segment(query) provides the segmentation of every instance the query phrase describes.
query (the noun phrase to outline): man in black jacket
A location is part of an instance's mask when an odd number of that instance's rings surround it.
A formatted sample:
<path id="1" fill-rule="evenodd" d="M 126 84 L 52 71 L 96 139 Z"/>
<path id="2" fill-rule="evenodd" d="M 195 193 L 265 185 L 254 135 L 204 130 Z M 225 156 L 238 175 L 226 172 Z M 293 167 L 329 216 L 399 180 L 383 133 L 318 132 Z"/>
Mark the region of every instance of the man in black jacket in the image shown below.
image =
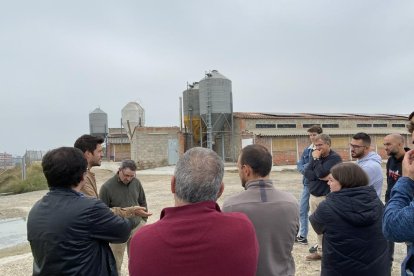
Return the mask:
<path id="1" fill-rule="evenodd" d="M 385 195 L 385 202 L 387 203 L 389 200 L 391 191 L 397 181 L 402 175 L 402 162 L 406 151 L 410 149 L 404 147 L 404 138 L 399 134 L 390 134 L 384 137 L 384 148 L 386 152 L 389 157 L 387 161 L 386 168 L 387 185 L 387 189 Z"/>
<path id="2" fill-rule="evenodd" d="M 47 180 L 50 191 L 32 207 L 28 217 L 27 228 L 27 233 L 34 259 L 33 268 L 33 275 L 118 275 L 113 255 L 109 246 L 109 242 L 119 243 L 124 242 L 128 239 L 130 231 L 130 222 L 114 214 L 102 201 L 92 198 L 85 197 L 80 191 L 84 183 L 87 167 L 87 162 L 80 150 L 68 147 L 62 147 L 49 151 L 43 158 L 42 165 L 44 174 Z"/>
<path id="3" fill-rule="evenodd" d="M 310 194 L 310 209 L 311 213 L 315 212 L 318 206 L 326 197 L 326 196 L 330 191 L 328 184 L 328 176 L 330 173 L 330 169 L 335 165 L 342 162 L 341 157 L 331 149 L 331 140 L 328 134 L 320 134 L 315 138 L 315 142 L 314 144 L 316 148 L 312 153 L 312 158 L 308 166 L 305 171 L 304 175 L 308 181 L 308 186 Z M 321 252 L 322 248 L 322 235 L 318 235 L 318 243 L 316 247 L 318 250 L 312 253 L 306 257 L 306 260 L 321 260 L 322 256 L 317 251 Z"/>

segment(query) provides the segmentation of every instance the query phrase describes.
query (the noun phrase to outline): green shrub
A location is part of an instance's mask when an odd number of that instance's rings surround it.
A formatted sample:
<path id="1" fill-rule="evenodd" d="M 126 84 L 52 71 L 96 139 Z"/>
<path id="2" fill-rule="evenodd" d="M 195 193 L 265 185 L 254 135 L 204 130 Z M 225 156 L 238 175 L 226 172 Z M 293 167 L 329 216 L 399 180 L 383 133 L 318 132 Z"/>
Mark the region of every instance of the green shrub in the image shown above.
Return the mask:
<path id="1" fill-rule="evenodd" d="M 41 163 L 36 163 L 27 167 L 26 172 L 26 180 L 21 180 L 21 168 L 17 168 L 11 169 L 0 175 L 0 193 L 21 193 L 34 191 L 48 189 L 47 182 L 42 171 Z"/>

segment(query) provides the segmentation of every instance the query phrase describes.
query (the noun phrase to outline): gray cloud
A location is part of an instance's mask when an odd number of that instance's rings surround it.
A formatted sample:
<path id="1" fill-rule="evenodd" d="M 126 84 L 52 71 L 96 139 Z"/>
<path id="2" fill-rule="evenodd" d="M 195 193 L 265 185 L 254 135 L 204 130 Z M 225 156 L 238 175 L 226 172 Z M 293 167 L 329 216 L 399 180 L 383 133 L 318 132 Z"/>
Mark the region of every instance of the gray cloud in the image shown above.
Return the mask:
<path id="1" fill-rule="evenodd" d="M 64 3 L 60 1 L 5 1 L 0 6 L 0 117 L 2 124 L 0 139 L 0 150 L 22 155 L 25 149 L 48 149 L 63 145 L 71 145 L 78 136 L 88 132 L 88 114 L 98 106 L 108 114 L 110 127 L 119 127 L 122 107 L 130 101 L 137 101 L 146 109 L 146 125 L 179 125 L 178 100 L 186 86 L 186 82 L 199 81 L 207 70 L 216 69 L 233 81 L 234 111 L 303 112 L 410 113 L 412 108 L 414 49 L 414 18 L 414 2 L 410 1 L 220 1 L 182 1 L 72 1 Z"/>

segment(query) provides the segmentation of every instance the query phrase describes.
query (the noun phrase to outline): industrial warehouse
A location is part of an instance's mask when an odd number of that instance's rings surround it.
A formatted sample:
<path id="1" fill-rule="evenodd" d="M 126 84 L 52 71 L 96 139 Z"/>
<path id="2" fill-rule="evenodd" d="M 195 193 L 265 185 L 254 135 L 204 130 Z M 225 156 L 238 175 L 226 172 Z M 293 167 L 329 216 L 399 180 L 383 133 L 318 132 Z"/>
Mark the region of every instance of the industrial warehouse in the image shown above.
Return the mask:
<path id="1" fill-rule="evenodd" d="M 126 158 L 130 158 L 136 161 L 140 169 L 144 169 L 175 164 L 181 154 L 191 147 L 200 146 L 210 148 L 217 152 L 225 162 L 236 162 L 240 149 L 246 145 L 256 143 L 266 146 L 272 153 L 274 165 L 295 165 L 302 151 L 309 143 L 306 130 L 313 125 L 319 125 L 323 128 L 323 132 L 330 135 L 332 140 L 332 148 L 345 160 L 352 160 L 349 145 L 353 135 L 359 132 L 364 132 L 370 135 L 372 140 L 372 150 L 376 151 L 383 159 L 387 158 L 383 145 L 383 138 L 390 133 L 398 133 L 406 137 L 406 147 L 409 133 L 406 128 L 406 115 L 380 114 L 357 114 L 289 113 L 233 112 L 233 97 L 231 81 L 215 69 L 205 74 L 204 78 L 187 86 L 183 92 L 179 102 L 180 126 L 166 127 L 145 126 L 145 111 L 138 103 L 132 102 L 128 103 L 122 110 L 122 128 L 107 128 L 107 114 L 98 108 L 89 114 L 91 134 L 106 136 L 106 157 L 111 160 L 118 161 Z"/>

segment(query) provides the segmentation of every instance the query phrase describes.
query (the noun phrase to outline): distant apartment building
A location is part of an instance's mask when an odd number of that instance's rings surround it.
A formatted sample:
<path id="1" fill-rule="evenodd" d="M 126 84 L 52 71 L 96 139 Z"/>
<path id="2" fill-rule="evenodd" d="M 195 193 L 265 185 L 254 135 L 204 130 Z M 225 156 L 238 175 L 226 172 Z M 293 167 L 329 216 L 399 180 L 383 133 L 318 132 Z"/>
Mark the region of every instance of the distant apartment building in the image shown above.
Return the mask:
<path id="1" fill-rule="evenodd" d="M 0 153 L 0 167 L 3 168 L 11 167 L 15 164 L 13 164 L 13 159 L 12 154 L 11 154 L 4 152 L 5 153 Z"/>

